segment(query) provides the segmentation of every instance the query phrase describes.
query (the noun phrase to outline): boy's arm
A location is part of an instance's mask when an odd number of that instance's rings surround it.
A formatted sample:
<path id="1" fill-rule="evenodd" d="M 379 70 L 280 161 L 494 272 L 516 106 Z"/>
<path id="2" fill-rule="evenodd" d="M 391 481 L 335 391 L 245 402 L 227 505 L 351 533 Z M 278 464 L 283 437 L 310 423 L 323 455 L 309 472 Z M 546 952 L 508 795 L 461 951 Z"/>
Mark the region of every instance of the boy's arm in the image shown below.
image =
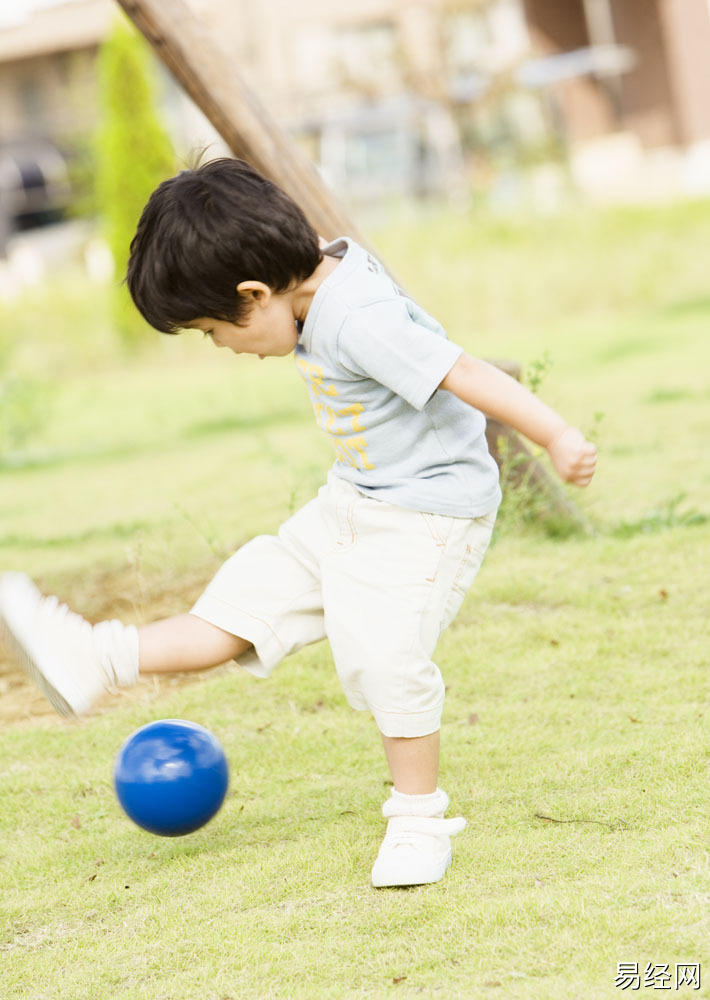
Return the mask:
<path id="1" fill-rule="evenodd" d="M 533 442 L 546 448 L 555 469 L 562 479 L 580 486 L 587 486 L 593 477 L 596 461 L 596 449 L 579 430 L 567 424 L 563 418 L 517 381 L 494 366 L 463 353 L 438 387 L 453 393 L 465 402 L 517 430 Z"/>

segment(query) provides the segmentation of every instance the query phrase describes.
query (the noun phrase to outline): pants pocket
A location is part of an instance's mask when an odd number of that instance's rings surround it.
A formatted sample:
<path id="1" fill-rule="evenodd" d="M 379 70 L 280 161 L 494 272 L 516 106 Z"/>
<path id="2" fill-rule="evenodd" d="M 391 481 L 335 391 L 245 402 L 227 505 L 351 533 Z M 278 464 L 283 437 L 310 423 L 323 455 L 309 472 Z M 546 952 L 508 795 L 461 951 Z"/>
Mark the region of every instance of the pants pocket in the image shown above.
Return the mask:
<path id="1" fill-rule="evenodd" d="M 452 622 L 459 610 L 478 573 L 489 544 L 495 520 L 495 515 L 485 515 L 471 522 L 462 542 L 462 554 L 451 583 L 444 607 L 440 629 L 442 633 Z"/>

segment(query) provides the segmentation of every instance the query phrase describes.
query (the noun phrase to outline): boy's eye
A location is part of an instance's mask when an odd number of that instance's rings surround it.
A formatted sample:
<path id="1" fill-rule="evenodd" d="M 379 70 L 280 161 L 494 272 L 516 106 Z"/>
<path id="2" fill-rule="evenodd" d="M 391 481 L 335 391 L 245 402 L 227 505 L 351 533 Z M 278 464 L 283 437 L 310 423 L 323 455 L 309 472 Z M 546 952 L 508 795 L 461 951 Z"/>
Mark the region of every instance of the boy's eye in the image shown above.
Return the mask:
<path id="1" fill-rule="evenodd" d="M 213 330 L 206 330 L 204 331 L 203 332 L 203 336 L 206 338 L 212 336 L 213 332 Z"/>

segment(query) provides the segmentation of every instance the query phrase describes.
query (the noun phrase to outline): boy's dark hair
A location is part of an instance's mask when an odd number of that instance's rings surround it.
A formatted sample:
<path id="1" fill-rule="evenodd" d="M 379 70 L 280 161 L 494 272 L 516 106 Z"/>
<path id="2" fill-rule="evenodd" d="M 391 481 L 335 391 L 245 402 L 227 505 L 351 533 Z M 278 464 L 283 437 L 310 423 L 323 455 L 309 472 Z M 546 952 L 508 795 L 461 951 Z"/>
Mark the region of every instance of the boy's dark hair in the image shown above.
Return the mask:
<path id="1" fill-rule="evenodd" d="M 135 305 L 149 324 L 161 332 L 175 333 L 199 317 L 210 317 L 239 324 L 250 312 L 249 300 L 237 294 L 236 287 L 242 280 L 260 280 L 279 293 L 306 279 L 316 269 L 322 258 L 317 234 L 290 196 L 242 160 L 223 158 L 183 172 L 160 184 L 152 194 L 142 214 L 131 245 L 126 280 Z"/>

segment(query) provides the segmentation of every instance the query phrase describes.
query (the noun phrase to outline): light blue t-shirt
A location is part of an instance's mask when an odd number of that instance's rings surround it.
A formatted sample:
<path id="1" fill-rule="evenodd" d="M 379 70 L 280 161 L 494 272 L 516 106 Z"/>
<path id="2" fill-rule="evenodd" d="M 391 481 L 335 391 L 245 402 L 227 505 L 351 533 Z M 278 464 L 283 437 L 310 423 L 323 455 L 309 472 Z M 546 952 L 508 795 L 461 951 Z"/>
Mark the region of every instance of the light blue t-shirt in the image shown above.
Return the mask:
<path id="1" fill-rule="evenodd" d="M 459 517 L 477 517 L 495 511 L 501 500 L 497 465 L 489 453 L 485 437 L 485 416 L 449 392 L 436 390 L 464 350 L 449 340 L 442 326 L 399 289 L 376 259 L 351 239 L 338 239 L 323 249 L 326 254 L 341 258 L 339 265 L 317 288 L 294 350 L 297 366 L 307 385 L 318 425 L 332 437 L 336 453 L 334 472 L 364 494 L 407 508 Z"/>

